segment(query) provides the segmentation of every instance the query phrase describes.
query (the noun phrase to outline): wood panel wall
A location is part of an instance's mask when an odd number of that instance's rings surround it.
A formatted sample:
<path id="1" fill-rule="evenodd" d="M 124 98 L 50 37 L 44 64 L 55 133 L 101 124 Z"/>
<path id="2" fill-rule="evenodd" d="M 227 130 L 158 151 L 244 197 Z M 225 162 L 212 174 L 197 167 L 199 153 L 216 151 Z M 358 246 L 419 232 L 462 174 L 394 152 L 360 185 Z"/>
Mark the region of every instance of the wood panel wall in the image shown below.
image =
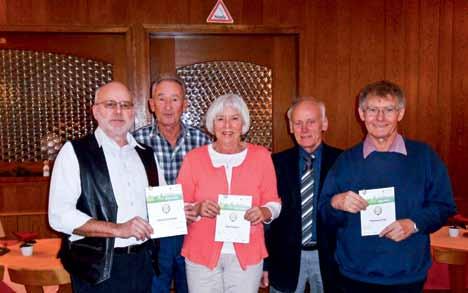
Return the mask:
<path id="1" fill-rule="evenodd" d="M 31 231 L 37 232 L 39 238 L 59 237 L 59 234 L 55 232 L 49 227 L 47 214 L 48 198 L 49 182 L 48 177 L 9 177 L 0 179 L 0 220 L 3 226 L 7 239 L 14 239 L 12 232 L 16 232 L 20 231 L 24 232 Z"/>
<path id="2" fill-rule="evenodd" d="M 303 95 L 314 95 L 327 103 L 330 126 L 326 139 L 329 143 L 342 147 L 348 147 L 359 141 L 363 134 L 356 118 L 355 106 L 357 92 L 368 82 L 383 79 L 390 79 L 402 85 L 407 94 L 408 106 L 401 130 L 408 137 L 425 141 L 432 145 L 448 166 L 459 208 L 468 214 L 468 183 L 465 179 L 465 167 L 468 163 L 468 101 L 468 1 L 463 0 L 234 0 L 224 0 L 235 21 L 235 25 L 274 26 L 297 26 L 301 28 L 300 53 L 299 92 Z M 148 67 L 143 59 L 147 50 L 143 25 L 203 25 L 216 0 L 115 0 L 89 1 L 71 0 L 67 1 L 45 0 L 0 0 L 0 28 L 23 26 L 46 29 L 50 26 L 67 28 L 85 26 L 97 27 L 118 26 L 128 27 L 134 37 L 129 49 L 134 67 L 133 77 L 128 81 L 142 101 L 147 97 Z"/>

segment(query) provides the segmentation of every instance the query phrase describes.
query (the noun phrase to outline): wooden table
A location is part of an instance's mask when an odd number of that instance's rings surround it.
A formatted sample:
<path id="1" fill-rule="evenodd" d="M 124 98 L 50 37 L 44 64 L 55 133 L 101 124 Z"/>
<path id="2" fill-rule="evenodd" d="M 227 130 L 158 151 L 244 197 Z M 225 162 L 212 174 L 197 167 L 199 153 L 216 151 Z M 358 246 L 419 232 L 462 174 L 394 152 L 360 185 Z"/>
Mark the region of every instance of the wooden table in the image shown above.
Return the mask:
<path id="1" fill-rule="evenodd" d="M 60 239 L 56 238 L 50 239 L 39 239 L 34 246 L 33 256 L 22 256 L 19 248 L 20 242 L 7 247 L 12 251 L 0 257 L 0 263 L 6 267 L 17 268 L 43 269 L 62 268 L 63 267 L 60 261 L 57 257 L 57 253 L 60 247 Z M 7 269 L 5 269 L 5 273 L 4 280 L 11 288 L 17 292 L 25 292 L 24 286 L 13 283 L 9 280 Z M 57 286 L 46 287 L 46 292 L 54 292 L 57 290 Z"/>
<path id="2" fill-rule="evenodd" d="M 450 286 L 453 292 L 464 292 L 466 286 L 465 281 L 466 272 L 465 267 L 468 262 L 468 237 L 463 237 L 462 234 L 468 231 L 461 229 L 458 237 L 449 237 L 448 232 L 448 227 L 443 227 L 431 235 L 431 246 L 433 257 L 436 262 L 448 264 L 449 270 Z"/>

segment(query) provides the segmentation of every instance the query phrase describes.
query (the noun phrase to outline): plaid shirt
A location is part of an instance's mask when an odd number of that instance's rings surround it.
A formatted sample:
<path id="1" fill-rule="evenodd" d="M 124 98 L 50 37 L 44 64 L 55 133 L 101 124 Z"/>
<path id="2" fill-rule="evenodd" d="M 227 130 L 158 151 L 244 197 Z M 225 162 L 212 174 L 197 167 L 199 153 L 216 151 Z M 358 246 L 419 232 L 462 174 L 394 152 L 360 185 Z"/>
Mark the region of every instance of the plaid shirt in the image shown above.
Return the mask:
<path id="1" fill-rule="evenodd" d="M 170 144 L 159 131 L 156 122 L 155 123 L 139 128 L 132 133 L 137 141 L 152 147 L 157 157 L 160 166 L 164 172 L 165 179 L 167 184 L 176 184 L 176 179 L 184 157 L 189 151 L 197 147 L 210 143 L 211 141 L 210 137 L 199 129 L 185 124 L 181 122 L 181 133 L 177 140 L 175 148 L 173 149 Z"/>

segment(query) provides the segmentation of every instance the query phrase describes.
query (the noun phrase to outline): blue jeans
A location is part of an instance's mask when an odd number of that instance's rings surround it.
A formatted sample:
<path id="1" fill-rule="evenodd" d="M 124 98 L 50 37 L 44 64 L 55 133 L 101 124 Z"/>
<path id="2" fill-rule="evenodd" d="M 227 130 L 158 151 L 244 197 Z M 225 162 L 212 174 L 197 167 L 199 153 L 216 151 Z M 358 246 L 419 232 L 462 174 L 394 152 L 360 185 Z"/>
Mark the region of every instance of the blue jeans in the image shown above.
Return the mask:
<path id="1" fill-rule="evenodd" d="M 188 291 L 185 267 L 185 259 L 180 254 L 183 242 L 183 236 L 176 236 L 172 237 L 160 238 L 159 261 L 160 276 L 154 277 L 152 283 L 152 293 L 169 293 L 170 291 L 172 280 L 174 280 L 177 293 L 187 293 Z"/>

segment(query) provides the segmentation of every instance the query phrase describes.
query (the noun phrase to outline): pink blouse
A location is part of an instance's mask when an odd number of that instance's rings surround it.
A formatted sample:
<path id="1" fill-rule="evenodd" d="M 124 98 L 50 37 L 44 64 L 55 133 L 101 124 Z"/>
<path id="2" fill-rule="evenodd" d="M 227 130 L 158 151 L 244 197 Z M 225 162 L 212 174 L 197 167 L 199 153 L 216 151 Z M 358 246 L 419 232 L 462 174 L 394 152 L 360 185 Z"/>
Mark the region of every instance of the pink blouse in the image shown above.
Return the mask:
<path id="1" fill-rule="evenodd" d="M 245 195 L 252 195 L 252 206 L 261 206 L 268 202 L 280 202 L 277 192 L 276 178 L 274 168 L 269 151 L 265 148 L 257 145 L 247 144 L 247 156 L 240 166 L 233 167 L 230 194 Z M 228 186 L 224 167 L 214 168 L 208 153 L 208 146 L 203 146 L 193 150 L 186 155 L 178 175 L 177 182 L 182 184 L 185 202 L 200 202 L 207 199 L 217 202 L 219 194 L 228 194 Z M 193 262 L 204 265 L 212 269 L 217 265 L 223 243 L 214 241 L 216 218 L 209 218 L 204 217 L 188 226 L 188 233 L 185 237 L 181 254 Z M 246 266 L 257 264 L 264 258 L 268 256 L 264 239 L 263 224 L 251 225 L 250 242 L 245 244 L 241 243 L 233 243 L 240 265 L 244 270 Z"/>

